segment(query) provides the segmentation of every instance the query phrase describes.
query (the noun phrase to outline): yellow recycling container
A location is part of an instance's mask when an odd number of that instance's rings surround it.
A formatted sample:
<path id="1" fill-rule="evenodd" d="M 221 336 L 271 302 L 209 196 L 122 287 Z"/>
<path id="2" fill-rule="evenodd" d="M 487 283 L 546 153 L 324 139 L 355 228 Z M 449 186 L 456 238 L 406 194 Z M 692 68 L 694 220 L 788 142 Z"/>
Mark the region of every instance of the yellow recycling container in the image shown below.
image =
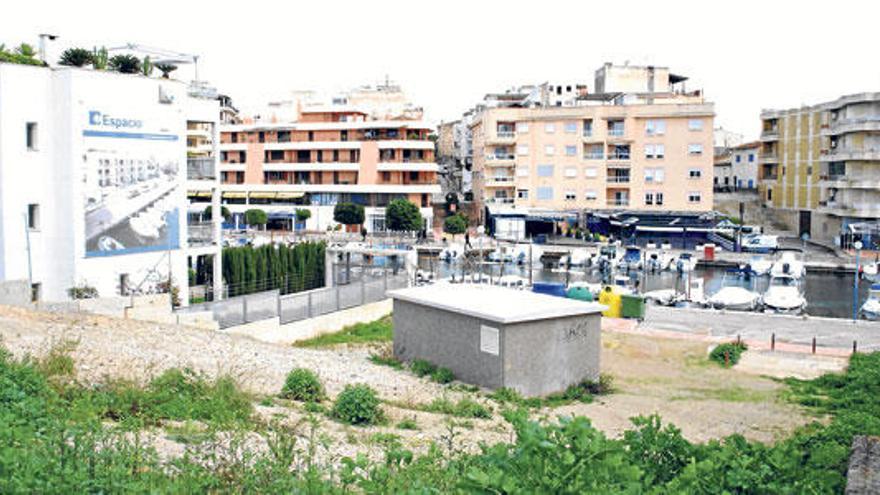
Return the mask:
<path id="1" fill-rule="evenodd" d="M 598 302 L 603 305 L 607 306 L 608 309 L 602 312 L 603 316 L 617 318 L 621 317 L 621 306 L 622 308 L 621 296 L 612 286 L 606 286 L 601 291 L 598 298 Z"/>

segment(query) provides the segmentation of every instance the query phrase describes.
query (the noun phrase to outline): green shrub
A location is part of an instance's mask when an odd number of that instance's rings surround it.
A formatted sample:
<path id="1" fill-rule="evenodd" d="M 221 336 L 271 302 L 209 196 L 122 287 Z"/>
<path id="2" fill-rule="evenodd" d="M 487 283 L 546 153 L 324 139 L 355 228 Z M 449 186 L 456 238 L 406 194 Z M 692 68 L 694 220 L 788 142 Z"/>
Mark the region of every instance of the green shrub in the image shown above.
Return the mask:
<path id="1" fill-rule="evenodd" d="M 410 418 L 405 418 L 397 423 L 396 428 L 403 430 L 419 430 L 419 428 L 415 417 Z"/>
<path id="2" fill-rule="evenodd" d="M 416 359 L 411 362 L 410 367 L 411 371 L 415 374 L 420 377 L 428 376 L 437 371 L 437 366 L 425 360 L 421 359 Z"/>
<path id="3" fill-rule="evenodd" d="M 281 392 L 281 396 L 288 399 L 306 402 L 319 402 L 322 398 L 324 394 L 323 387 L 317 375 L 310 370 L 303 368 L 296 368 L 289 372 L 287 376 Z"/>
<path id="4" fill-rule="evenodd" d="M 709 358 L 714 361 L 722 365 L 725 365 L 725 354 L 728 358 L 729 366 L 732 366 L 738 363 L 743 352 L 747 350 L 746 344 L 742 342 L 732 342 L 730 343 L 723 343 L 715 347 L 710 353 Z"/>
<path id="5" fill-rule="evenodd" d="M 444 384 L 452 382 L 455 378 L 454 373 L 447 368 L 440 367 L 433 371 L 430 376 L 431 380 L 437 383 Z"/>
<path id="6" fill-rule="evenodd" d="M 339 395 L 334 404 L 332 411 L 332 416 L 345 423 L 356 425 L 369 425 L 378 423 L 383 419 L 383 415 L 380 405 L 379 399 L 375 391 L 367 385 L 363 384 L 357 384 L 355 385 L 347 385 Z"/>

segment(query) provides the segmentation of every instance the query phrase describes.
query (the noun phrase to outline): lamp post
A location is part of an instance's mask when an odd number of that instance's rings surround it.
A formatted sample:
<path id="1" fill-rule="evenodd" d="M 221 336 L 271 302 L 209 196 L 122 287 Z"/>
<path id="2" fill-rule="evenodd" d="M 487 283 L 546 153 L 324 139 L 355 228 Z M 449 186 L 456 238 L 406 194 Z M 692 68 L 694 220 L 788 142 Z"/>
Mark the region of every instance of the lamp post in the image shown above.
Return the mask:
<path id="1" fill-rule="evenodd" d="M 861 241 L 855 241 L 853 245 L 856 251 L 856 262 L 853 283 L 853 294 L 852 317 L 854 323 L 858 318 L 858 304 L 859 298 L 858 293 L 860 262 L 860 252 L 863 246 Z"/>

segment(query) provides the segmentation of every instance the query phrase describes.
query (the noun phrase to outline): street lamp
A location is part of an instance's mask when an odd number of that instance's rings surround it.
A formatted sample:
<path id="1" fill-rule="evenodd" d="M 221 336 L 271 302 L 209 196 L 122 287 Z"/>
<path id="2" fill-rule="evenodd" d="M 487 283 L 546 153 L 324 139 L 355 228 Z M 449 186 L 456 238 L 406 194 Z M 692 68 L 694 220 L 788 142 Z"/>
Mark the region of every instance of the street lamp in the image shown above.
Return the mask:
<path id="1" fill-rule="evenodd" d="M 856 261 L 853 285 L 853 295 L 852 318 L 855 322 L 858 318 L 858 304 L 859 298 L 858 293 L 860 262 L 860 252 L 863 246 L 861 241 L 855 241 L 853 245 L 856 251 Z"/>

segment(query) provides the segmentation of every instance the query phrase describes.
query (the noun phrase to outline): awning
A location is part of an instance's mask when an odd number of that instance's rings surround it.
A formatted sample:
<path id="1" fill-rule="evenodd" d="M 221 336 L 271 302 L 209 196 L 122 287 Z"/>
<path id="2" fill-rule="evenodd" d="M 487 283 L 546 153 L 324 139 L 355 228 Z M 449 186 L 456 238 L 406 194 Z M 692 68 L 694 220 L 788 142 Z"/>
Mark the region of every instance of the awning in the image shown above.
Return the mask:
<path id="1" fill-rule="evenodd" d="M 195 197 L 208 198 L 212 197 L 212 193 L 209 191 L 197 191 L 193 192 L 189 192 L 187 196 L 191 198 Z"/>
<path id="2" fill-rule="evenodd" d="M 227 192 L 223 192 L 222 197 L 225 198 L 243 199 L 247 197 L 247 193 L 243 192 L 225 191 Z"/>
<path id="3" fill-rule="evenodd" d="M 276 198 L 279 199 L 296 199 L 304 197 L 305 193 L 303 192 L 278 192 Z"/>
<path id="4" fill-rule="evenodd" d="M 268 212 L 266 216 L 270 219 L 276 220 L 283 219 L 290 219 L 293 217 L 293 213 L 279 212 Z"/>
<path id="5" fill-rule="evenodd" d="M 250 194 L 250 198 L 269 199 L 273 199 L 275 198 L 277 193 L 275 192 L 251 192 Z"/>

